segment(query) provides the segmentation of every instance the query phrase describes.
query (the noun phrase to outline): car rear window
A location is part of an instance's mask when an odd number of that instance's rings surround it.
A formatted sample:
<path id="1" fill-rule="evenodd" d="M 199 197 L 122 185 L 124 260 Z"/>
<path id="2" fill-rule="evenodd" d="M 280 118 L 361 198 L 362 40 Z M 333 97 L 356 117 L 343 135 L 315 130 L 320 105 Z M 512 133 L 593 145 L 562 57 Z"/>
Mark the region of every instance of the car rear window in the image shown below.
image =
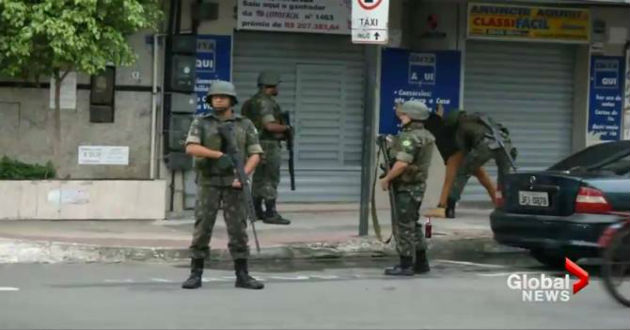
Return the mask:
<path id="1" fill-rule="evenodd" d="M 619 141 L 615 142 L 603 143 L 589 147 L 574 154 L 566 158 L 549 168 L 549 170 L 562 171 L 570 171 L 580 169 L 584 170 L 589 168 L 594 169 L 600 169 L 605 166 L 619 166 L 623 167 L 625 161 L 628 161 L 628 157 L 624 157 L 630 154 L 630 141 Z"/>
<path id="2" fill-rule="evenodd" d="M 589 171 L 604 172 L 616 175 L 622 176 L 626 176 L 630 174 L 630 154 L 615 160 L 611 160 L 611 161 L 601 166 L 596 166 L 593 168 L 588 168 Z"/>

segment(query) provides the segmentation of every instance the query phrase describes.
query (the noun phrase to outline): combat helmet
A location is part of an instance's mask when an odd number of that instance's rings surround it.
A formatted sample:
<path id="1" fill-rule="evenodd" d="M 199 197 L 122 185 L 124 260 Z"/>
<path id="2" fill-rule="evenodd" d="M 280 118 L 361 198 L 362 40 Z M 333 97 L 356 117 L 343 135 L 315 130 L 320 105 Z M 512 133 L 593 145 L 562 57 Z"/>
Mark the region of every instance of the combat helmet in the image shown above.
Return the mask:
<path id="1" fill-rule="evenodd" d="M 236 90 L 233 84 L 227 81 L 218 80 L 213 82 L 209 89 L 205 98 L 206 103 L 211 103 L 211 96 L 216 95 L 226 95 L 231 97 L 233 101 L 233 105 L 237 104 L 238 102 Z"/>
<path id="2" fill-rule="evenodd" d="M 278 73 L 271 71 L 264 71 L 259 74 L 257 81 L 258 86 L 275 86 L 279 85 L 281 81 L 280 76 Z"/>
<path id="3" fill-rule="evenodd" d="M 430 115 L 430 109 L 422 102 L 415 100 L 407 101 L 401 107 L 400 111 L 408 116 L 413 120 L 420 120 L 420 121 L 428 119 Z"/>

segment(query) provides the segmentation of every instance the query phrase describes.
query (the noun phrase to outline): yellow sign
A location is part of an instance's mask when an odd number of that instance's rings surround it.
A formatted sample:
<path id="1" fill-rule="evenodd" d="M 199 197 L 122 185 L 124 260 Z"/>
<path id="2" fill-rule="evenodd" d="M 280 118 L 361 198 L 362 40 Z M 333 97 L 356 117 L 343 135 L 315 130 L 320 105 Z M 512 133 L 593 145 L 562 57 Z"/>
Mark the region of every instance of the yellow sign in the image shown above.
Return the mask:
<path id="1" fill-rule="evenodd" d="M 474 37 L 522 40 L 558 41 L 581 43 L 588 43 L 590 39 L 590 13 L 588 9 L 581 9 L 527 6 L 520 6 L 489 4 L 470 3 L 468 10 L 468 37 Z"/>

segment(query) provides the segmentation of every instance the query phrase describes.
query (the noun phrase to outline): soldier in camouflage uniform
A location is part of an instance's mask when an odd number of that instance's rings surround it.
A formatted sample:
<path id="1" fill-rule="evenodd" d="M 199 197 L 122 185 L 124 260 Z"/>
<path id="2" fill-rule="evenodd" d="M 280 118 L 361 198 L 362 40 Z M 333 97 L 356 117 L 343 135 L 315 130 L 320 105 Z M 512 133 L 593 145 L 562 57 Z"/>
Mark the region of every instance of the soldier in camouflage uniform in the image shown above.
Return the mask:
<path id="1" fill-rule="evenodd" d="M 259 74 L 258 81 L 259 92 L 246 102 L 242 108 L 242 114 L 251 120 L 259 131 L 260 144 L 264 150 L 261 161 L 253 176 L 252 192 L 257 218 L 268 224 L 278 224 L 287 225 L 291 222 L 279 215 L 276 208 L 277 188 L 280 181 L 280 170 L 282 157 L 281 142 L 292 129 L 288 124 L 283 122 L 282 112 L 275 98 L 278 94 L 277 87 L 281 81 L 279 75 L 273 72 L 263 72 Z M 265 207 L 264 213 L 262 208 L 263 202 Z"/>
<path id="2" fill-rule="evenodd" d="M 395 225 L 397 226 L 396 245 L 400 258 L 400 264 L 385 269 L 385 275 L 404 276 L 428 272 L 430 269 L 426 254 L 427 247 L 422 229 L 422 225 L 418 223 L 419 217 L 419 211 L 425 191 L 427 177 L 433 151 L 434 139 L 433 135 L 424 128 L 424 122 L 428 119 L 430 111 L 421 101 L 408 101 L 395 111 L 402 124 L 402 130 L 394 141 L 389 153 L 395 162 L 388 173 L 381 181 L 382 190 L 394 189 L 397 217 Z"/>
<path id="3" fill-rule="evenodd" d="M 445 176 L 438 206 L 436 208 L 428 210 L 424 215 L 428 217 L 450 218 L 454 218 L 454 208 L 447 208 L 449 194 L 456 177 L 457 172 L 464 160 L 464 152 L 458 147 L 455 134 L 457 132 L 453 126 L 447 126 L 444 113 L 444 108 L 438 104 L 436 111 L 432 113 L 426 123 L 425 128 L 429 130 L 436 138 L 435 143 L 445 165 Z M 496 191 L 493 183 L 487 172 L 482 166 L 475 170 L 473 174 L 486 189 L 494 205 Z"/>
<path id="4" fill-rule="evenodd" d="M 463 111 L 456 111 L 449 114 L 446 119 L 446 124 L 449 129 L 454 131 L 456 141 L 458 148 L 464 152 L 464 159 L 458 170 L 448 196 L 446 208 L 446 213 L 448 217 L 455 218 L 455 204 L 460 200 L 462 192 L 471 175 L 488 161 L 494 158 L 498 171 L 498 186 L 500 187 L 505 175 L 510 172 L 511 167 L 510 160 L 506 153 L 509 152 L 513 160 L 516 159 L 517 151 L 512 145 L 508 129 L 501 124 L 496 122 L 486 115 L 481 113 L 475 113 L 469 114 Z M 505 152 L 500 146 L 494 139 L 492 133 L 493 129 L 497 131 L 505 147 Z M 484 123 L 483 118 L 491 127 Z"/>
<path id="5" fill-rule="evenodd" d="M 234 87 L 230 82 L 218 81 L 212 84 L 205 100 L 213 108 L 213 112 L 195 118 L 192 123 L 186 141 L 186 153 L 193 156 L 197 178 L 198 191 L 195 212 L 195 220 L 193 238 L 190 246 L 191 258 L 191 275 L 181 286 L 186 289 L 193 289 L 201 287 L 204 261 L 209 255 L 209 245 L 218 210 L 222 207 L 229 237 L 228 247 L 234 262 L 236 277 L 235 287 L 253 289 L 263 289 L 263 285 L 248 274 L 247 260 L 249 253 L 246 218 L 241 184 L 235 176 L 235 169 L 231 158 L 222 152 L 222 148 L 225 144 L 217 129 L 222 125 L 231 124 L 234 128 L 238 148 L 248 155 L 245 163 L 245 173 L 251 173 L 258 163 L 263 151 L 258 140 L 258 132 L 250 120 L 234 114 L 232 108 L 237 102 L 237 95 Z"/>

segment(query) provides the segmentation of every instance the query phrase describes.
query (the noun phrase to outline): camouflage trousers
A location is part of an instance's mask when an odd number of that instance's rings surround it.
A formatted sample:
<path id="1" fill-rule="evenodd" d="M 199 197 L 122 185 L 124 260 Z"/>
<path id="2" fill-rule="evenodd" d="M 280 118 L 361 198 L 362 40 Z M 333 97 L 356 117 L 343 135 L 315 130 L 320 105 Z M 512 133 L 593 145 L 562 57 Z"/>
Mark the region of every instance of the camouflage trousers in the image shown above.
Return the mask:
<path id="1" fill-rule="evenodd" d="M 192 242 L 190 246 L 190 253 L 192 258 L 207 258 L 209 254 L 209 246 L 214 226 L 219 208 L 222 206 L 229 239 L 228 244 L 228 248 L 233 259 L 244 259 L 249 256 L 249 252 L 246 217 L 244 209 L 244 203 L 242 191 L 228 187 L 201 185 L 198 188 L 197 199 L 195 209 L 195 222 Z"/>
<path id="2" fill-rule="evenodd" d="M 408 191 L 410 190 L 396 190 L 395 195 L 397 218 L 396 227 L 397 231 L 395 239 L 397 251 L 400 256 L 409 257 L 414 256 L 416 251 L 422 251 L 426 250 L 426 242 L 422 228 L 422 224 L 419 223 L 419 211 L 422 201 L 424 190 Z"/>
<path id="3" fill-rule="evenodd" d="M 504 176 L 510 172 L 511 166 L 508 157 L 502 149 L 490 149 L 487 142 L 481 142 L 476 146 L 472 150 L 465 154 L 463 163 L 457 171 L 456 177 L 450 190 L 448 198 L 456 202 L 460 200 L 462 192 L 470 177 L 475 171 L 477 169 L 482 166 L 491 159 L 494 159 L 498 170 L 498 184 L 502 184 Z M 512 147 L 510 143 L 505 143 L 505 146 L 508 150 L 515 151 Z M 515 159 L 516 154 L 515 152 L 511 156 Z"/>
<path id="4" fill-rule="evenodd" d="M 280 141 L 265 140 L 261 140 L 260 143 L 264 151 L 264 155 L 261 155 L 261 160 L 254 173 L 252 185 L 252 194 L 254 198 L 262 198 L 266 200 L 273 200 L 277 199 L 277 190 L 280 180 L 280 171 L 282 156 L 282 151 Z"/>

